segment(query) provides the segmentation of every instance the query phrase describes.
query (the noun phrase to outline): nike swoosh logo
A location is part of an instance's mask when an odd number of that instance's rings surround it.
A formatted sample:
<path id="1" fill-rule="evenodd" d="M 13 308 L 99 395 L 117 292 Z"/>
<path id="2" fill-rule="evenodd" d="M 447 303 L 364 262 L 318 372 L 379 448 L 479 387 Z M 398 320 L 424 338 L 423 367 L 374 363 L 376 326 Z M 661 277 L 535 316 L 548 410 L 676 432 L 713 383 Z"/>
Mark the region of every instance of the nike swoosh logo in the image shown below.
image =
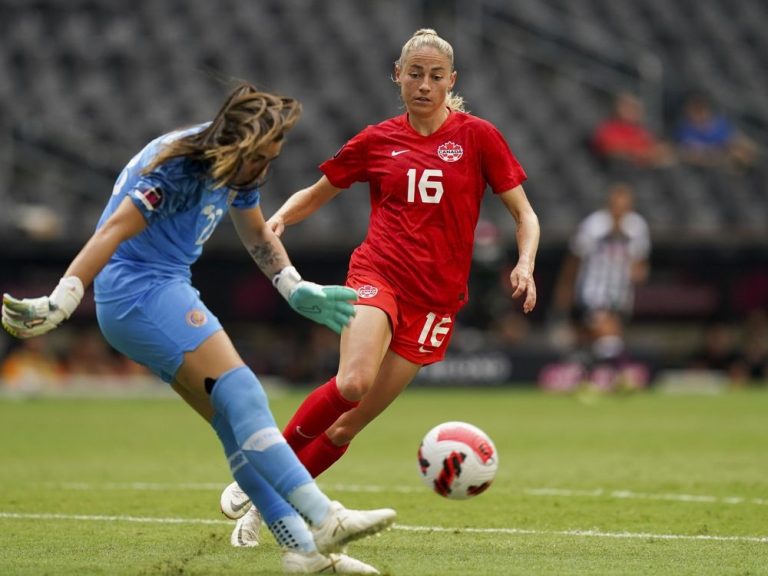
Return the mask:
<path id="1" fill-rule="evenodd" d="M 427 349 L 422 346 L 419 347 L 419 352 L 422 353 L 429 353 L 432 351 Z"/>
<path id="2" fill-rule="evenodd" d="M 405 149 L 407 150 L 397 150 L 399 151 L 393 150 L 391 152 L 391 156 L 394 157 L 398 156 L 404 153 L 409 152 L 409 150 Z"/>
<path id="3" fill-rule="evenodd" d="M 232 511 L 236 513 L 238 512 L 246 506 L 251 504 L 251 501 L 248 499 L 245 500 L 240 502 L 241 503 L 236 503 L 236 501 L 231 499 L 230 502 L 230 507 Z"/>
<path id="4" fill-rule="evenodd" d="M 320 314 L 322 311 L 320 307 L 316 305 L 312 306 L 298 306 L 297 309 L 299 312 L 307 314 Z"/>
<path id="5" fill-rule="evenodd" d="M 314 436 L 308 435 L 303 432 L 300 425 L 296 426 L 295 430 L 297 434 L 307 439 L 312 439 L 316 437 Z"/>

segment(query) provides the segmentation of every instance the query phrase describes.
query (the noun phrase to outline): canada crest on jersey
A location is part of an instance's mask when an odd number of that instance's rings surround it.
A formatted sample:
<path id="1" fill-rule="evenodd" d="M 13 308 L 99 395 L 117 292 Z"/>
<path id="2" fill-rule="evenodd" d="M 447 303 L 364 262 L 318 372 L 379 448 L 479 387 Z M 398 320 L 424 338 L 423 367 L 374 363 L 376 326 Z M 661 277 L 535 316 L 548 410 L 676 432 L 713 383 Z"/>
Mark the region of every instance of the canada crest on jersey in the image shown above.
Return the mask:
<path id="1" fill-rule="evenodd" d="M 443 161 L 450 162 L 456 162 L 463 156 L 463 149 L 460 145 L 450 141 L 448 141 L 438 147 L 437 151 L 438 155 Z"/>

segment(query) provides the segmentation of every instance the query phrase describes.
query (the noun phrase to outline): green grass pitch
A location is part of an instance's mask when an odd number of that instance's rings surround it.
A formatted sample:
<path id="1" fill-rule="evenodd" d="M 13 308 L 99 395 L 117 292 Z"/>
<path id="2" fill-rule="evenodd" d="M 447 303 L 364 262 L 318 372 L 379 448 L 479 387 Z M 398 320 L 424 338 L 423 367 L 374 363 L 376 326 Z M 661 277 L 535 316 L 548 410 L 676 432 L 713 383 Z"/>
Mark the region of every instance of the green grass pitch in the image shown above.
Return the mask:
<path id="1" fill-rule="evenodd" d="M 395 507 L 399 514 L 397 525 L 383 535 L 353 544 L 348 553 L 394 576 L 625 575 L 768 575 L 768 390 L 733 392 L 717 396 L 665 396 L 654 393 L 620 397 L 555 396 L 511 389 L 453 390 L 415 389 L 408 391 L 355 441 L 345 458 L 318 480 L 327 493 L 350 507 Z M 0 399 L 0 575 L 280 575 L 279 551 L 265 529 L 258 549 L 234 549 L 228 545 L 232 527 L 218 511 L 219 491 L 230 479 L 214 434 L 179 398 L 56 398 L 8 399 Z M 501 456 L 498 478 L 487 492 L 469 501 L 448 501 L 428 491 L 418 478 L 416 456 L 419 440 L 434 424 L 449 420 L 464 420 L 482 427 L 493 437 Z M 284 424 L 304 393 L 269 394 L 278 423 Z"/>

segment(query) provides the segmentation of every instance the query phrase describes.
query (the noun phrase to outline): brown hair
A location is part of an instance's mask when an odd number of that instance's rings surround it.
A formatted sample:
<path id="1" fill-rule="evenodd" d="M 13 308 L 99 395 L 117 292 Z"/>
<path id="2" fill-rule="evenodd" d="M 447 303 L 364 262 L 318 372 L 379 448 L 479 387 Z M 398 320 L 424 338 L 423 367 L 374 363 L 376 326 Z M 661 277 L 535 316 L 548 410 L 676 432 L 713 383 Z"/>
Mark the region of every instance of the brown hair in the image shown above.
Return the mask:
<path id="1" fill-rule="evenodd" d="M 400 57 L 395 63 L 398 68 L 402 68 L 410 52 L 421 47 L 430 47 L 434 48 L 449 59 L 451 72 L 455 71 L 454 64 L 454 52 L 451 44 L 438 35 L 434 29 L 424 28 L 416 31 L 410 39 L 403 45 Z M 446 99 L 446 105 L 451 109 L 462 112 L 466 111 L 464 99 L 460 95 L 449 92 Z"/>
<path id="2" fill-rule="evenodd" d="M 260 91 L 248 83 L 242 83 L 233 89 L 209 126 L 200 132 L 186 136 L 171 142 L 162 149 L 145 169 L 144 174 L 173 158 L 186 157 L 210 163 L 209 171 L 217 188 L 230 185 L 244 162 L 258 155 L 264 147 L 283 138 L 286 132 L 295 125 L 301 115 L 301 105 L 297 100 Z"/>

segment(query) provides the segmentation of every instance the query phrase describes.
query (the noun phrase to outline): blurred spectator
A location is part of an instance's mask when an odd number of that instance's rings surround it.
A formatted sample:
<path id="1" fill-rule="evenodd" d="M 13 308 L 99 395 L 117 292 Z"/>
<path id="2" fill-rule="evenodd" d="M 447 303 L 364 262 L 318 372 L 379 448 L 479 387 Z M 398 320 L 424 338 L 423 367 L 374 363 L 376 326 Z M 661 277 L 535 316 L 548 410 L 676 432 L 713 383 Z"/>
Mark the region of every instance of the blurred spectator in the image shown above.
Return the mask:
<path id="1" fill-rule="evenodd" d="M 15 347 L 11 349 L 0 366 L 0 375 L 3 387 L 7 390 L 23 392 L 34 392 L 46 388 L 59 386 L 63 384 L 65 371 L 47 336 L 19 341 Z"/>
<path id="2" fill-rule="evenodd" d="M 294 343 L 294 353 L 288 362 L 284 363 L 279 373 L 293 383 L 300 384 L 308 384 L 319 379 L 325 378 L 330 373 L 334 373 L 338 368 L 339 338 L 335 333 L 319 325 L 308 327 Z"/>
<path id="3" fill-rule="evenodd" d="M 475 239 L 469 283 L 471 296 L 457 317 L 463 326 L 485 331 L 497 317 L 511 307 L 513 301 L 510 296 L 512 292 L 509 276 L 513 266 L 506 268 L 507 254 L 502 241 L 501 232 L 497 225 L 490 220 L 480 217 L 475 230 Z"/>
<path id="4" fill-rule="evenodd" d="M 643 103 L 635 96 L 629 93 L 621 93 L 616 97 L 613 114 L 601 122 L 596 128 L 592 136 L 592 147 L 598 158 L 606 163 L 624 165 L 637 168 L 655 168 L 669 166 L 675 162 L 673 148 L 667 143 L 656 137 L 645 123 L 645 109 Z"/>
<path id="5" fill-rule="evenodd" d="M 768 384 L 768 314 L 763 308 L 750 313 L 745 322 L 735 364 L 734 376 L 739 383 L 752 384 Z"/>
<path id="6" fill-rule="evenodd" d="M 123 372 L 123 364 L 105 340 L 98 329 L 86 329 L 79 332 L 73 339 L 69 352 L 66 356 L 64 364 L 69 376 L 117 376 Z"/>
<path id="7" fill-rule="evenodd" d="M 700 345 L 694 352 L 688 363 L 688 369 L 718 373 L 733 381 L 740 379 L 740 373 L 738 362 L 738 356 L 733 328 L 725 321 L 715 321 L 705 327 Z"/>
<path id="8" fill-rule="evenodd" d="M 737 130 L 733 123 L 723 115 L 715 112 L 709 99 L 698 93 L 687 98 L 683 106 L 683 112 L 676 134 L 676 140 L 683 160 L 694 165 L 704 167 L 713 167 L 724 166 L 742 169 L 754 165 L 757 159 L 757 148 L 755 143 Z"/>
<path id="9" fill-rule="evenodd" d="M 599 369 L 601 377 L 605 381 L 605 366 L 616 371 L 629 362 L 624 343 L 624 324 L 632 315 L 635 286 L 647 279 L 649 271 L 650 236 L 646 220 L 633 210 L 633 193 L 631 188 L 622 182 L 610 187 L 606 206 L 587 216 L 581 223 L 571 241 L 570 252 L 565 258 L 555 287 L 553 307 L 554 317 L 563 319 L 569 312 L 575 329 L 576 358 L 588 375 Z"/>
<path id="10" fill-rule="evenodd" d="M 496 316 L 490 326 L 490 343 L 500 350 L 511 350 L 522 346 L 529 336 L 531 329 L 531 324 L 528 318 L 523 314 L 517 310 L 510 307 L 508 310 Z"/>

